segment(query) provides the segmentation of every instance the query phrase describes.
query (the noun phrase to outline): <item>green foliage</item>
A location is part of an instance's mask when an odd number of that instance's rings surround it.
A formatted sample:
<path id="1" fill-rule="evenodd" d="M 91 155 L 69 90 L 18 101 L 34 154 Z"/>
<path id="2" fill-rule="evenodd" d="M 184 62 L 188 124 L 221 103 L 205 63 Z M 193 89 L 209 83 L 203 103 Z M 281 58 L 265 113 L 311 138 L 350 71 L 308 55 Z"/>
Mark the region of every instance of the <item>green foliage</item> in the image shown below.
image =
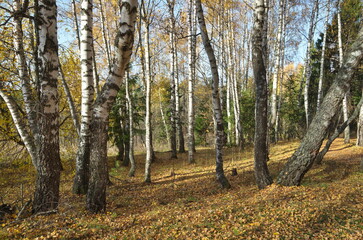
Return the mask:
<path id="1" fill-rule="evenodd" d="M 304 111 L 303 107 L 299 106 L 299 100 L 300 84 L 299 79 L 301 79 L 303 67 L 298 67 L 298 71 L 291 74 L 287 75 L 283 86 L 284 88 L 284 97 L 283 95 L 284 100 L 281 107 L 281 114 L 283 129 L 283 137 L 288 139 L 301 138 L 303 133 L 302 125 L 304 127 Z"/>
<path id="2" fill-rule="evenodd" d="M 326 94 L 334 79 L 339 69 L 339 55 L 338 32 L 338 26 L 337 13 L 334 13 L 332 23 L 328 25 L 327 32 L 327 37 L 324 67 L 323 94 Z M 363 14 L 363 3 L 359 0 L 344 0 L 341 4 L 341 12 L 343 55 L 356 37 L 360 26 Z M 312 104 L 310 109 L 315 113 L 316 105 L 316 99 L 317 95 L 320 70 L 320 61 L 322 48 L 323 34 L 321 34 L 315 45 L 317 49 L 313 52 L 312 59 L 312 63 L 313 69 L 309 97 L 310 103 Z M 351 98 L 351 104 L 356 105 L 359 101 L 362 95 L 361 89 L 362 89 L 363 68 L 360 68 L 355 75 L 351 82 L 350 94 Z"/>
<path id="3" fill-rule="evenodd" d="M 211 104 L 211 87 L 203 84 L 197 84 L 195 90 L 195 103 L 194 107 L 195 111 L 195 129 L 194 129 L 196 145 L 208 145 L 208 140 L 209 134 L 214 131 L 213 118 L 213 114 Z"/>
<path id="4" fill-rule="evenodd" d="M 111 140 L 119 149 L 122 155 L 121 150 L 125 143 L 127 146 L 130 137 L 129 132 L 129 114 L 127 106 L 126 93 L 126 89 L 124 83 L 120 88 L 120 89 L 117 95 L 115 103 L 111 110 L 109 122 L 110 122 L 109 129 L 109 136 Z M 138 75 L 134 75 L 124 81 L 129 81 L 130 96 L 132 101 L 133 116 L 134 128 L 134 134 L 140 133 L 139 124 L 144 120 L 145 104 L 145 98 L 141 87 L 140 86 Z"/>
<path id="5" fill-rule="evenodd" d="M 206 110 L 206 109 L 201 108 L 199 113 L 195 116 L 195 131 L 194 129 L 195 137 L 195 141 L 197 145 L 206 145 L 207 143 L 207 137 L 208 133 L 211 129 L 211 124 L 210 119 L 208 115 L 209 114 Z"/>
<path id="6" fill-rule="evenodd" d="M 242 126 L 244 137 L 247 141 L 248 142 L 252 142 L 254 138 L 255 118 L 255 99 L 254 92 L 248 91 L 243 91 L 241 95 L 240 101 L 241 107 L 241 118 Z"/>

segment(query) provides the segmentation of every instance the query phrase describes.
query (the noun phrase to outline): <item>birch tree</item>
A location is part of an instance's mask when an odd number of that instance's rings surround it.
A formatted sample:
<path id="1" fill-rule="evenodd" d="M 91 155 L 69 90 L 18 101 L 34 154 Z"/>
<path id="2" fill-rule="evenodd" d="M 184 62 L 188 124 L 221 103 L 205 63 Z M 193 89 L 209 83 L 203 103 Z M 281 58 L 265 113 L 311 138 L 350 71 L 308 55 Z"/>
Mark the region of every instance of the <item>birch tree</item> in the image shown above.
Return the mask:
<path id="1" fill-rule="evenodd" d="M 341 2 L 342 1 L 338 0 L 338 11 L 337 15 L 338 27 L 338 39 L 339 59 L 339 67 L 341 68 L 343 65 L 343 51 L 342 36 L 342 32 L 341 13 Z M 342 105 L 343 111 L 343 117 L 344 121 L 347 121 L 348 119 L 348 94 L 349 90 L 348 90 L 343 99 Z M 344 133 L 344 143 L 349 143 L 350 141 L 350 130 L 349 125 L 345 128 Z"/>
<path id="2" fill-rule="evenodd" d="M 169 20 L 169 33 L 170 59 L 170 75 L 171 73 L 170 80 L 170 126 L 171 124 L 170 131 L 170 140 L 171 154 L 171 158 L 177 158 L 177 145 L 176 134 L 177 130 L 176 109 L 176 66 L 176 60 L 175 37 L 175 21 L 174 12 L 175 0 L 168 0 Z"/>
<path id="3" fill-rule="evenodd" d="M 314 5 L 311 12 L 309 23 L 309 28 L 307 40 L 308 41 L 305 59 L 304 76 L 305 81 L 304 90 L 304 105 L 306 122 L 306 126 L 308 127 L 310 122 L 309 103 L 309 90 L 311 75 L 311 53 L 313 45 L 313 40 L 316 24 L 317 13 L 319 5 L 319 0 L 314 0 Z"/>
<path id="4" fill-rule="evenodd" d="M 57 12 L 56 1 L 37 1 L 34 7 L 34 19 L 36 44 L 34 52 L 37 65 L 34 69 L 36 70 L 36 77 L 35 88 L 37 95 L 33 92 L 29 70 L 26 60 L 22 24 L 23 18 L 28 10 L 29 5 L 29 1 L 14 1 L 12 15 L 14 19 L 13 23 L 14 43 L 16 61 L 15 63 L 18 71 L 26 117 L 23 116 L 24 111 L 21 110 L 18 103 L 12 94 L 11 86 L 4 81 L 0 82 L 0 95 L 6 104 L 13 119 L 16 128 L 31 158 L 36 171 L 36 180 L 33 204 L 33 213 L 56 210 L 58 206 L 59 196 L 59 188 L 61 165 L 59 151 L 59 124 L 57 79 L 58 75 L 58 52 L 57 29 Z"/>
<path id="5" fill-rule="evenodd" d="M 216 162 L 216 172 L 217 180 L 220 184 L 222 188 L 230 188 L 230 184 L 228 180 L 225 176 L 223 166 L 223 151 L 222 153 L 224 142 L 224 129 L 222 115 L 220 99 L 219 92 L 219 78 L 218 69 L 215 56 L 214 51 L 211 45 L 206 26 L 202 7 L 201 0 L 196 0 L 196 11 L 198 18 L 199 25 L 201 32 L 202 39 L 205 50 L 208 56 L 210 68 L 212 75 L 212 102 L 213 106 L 214 118 L 216 123 L 215 134 Z"/>
<path id="6" fill-rule="evenodd" d="M 143 75 L 145 86 L 146 103 L 145 124 L 145 129 L 146 133 L 145 139 L 146 153 L 145 168 L 144 181 L 150 184 L 151 180 L 151 165 L 153 158 L 152 134 L 151 125 L 151 89 L 152 85 L 151 81 L 151 74 L 150 37 L 150 25 L 152 20 L 150 11 L 155 6 L 150 6 L 151 2 L 148 2 L 148 5 L 146 7 L 144 1 L 141 1 L 140 12 L 141 17 L 140 21 L 141 21 L 140 27 L 143 27 L 145 32 L 143 38 L 140 28 L 140 41 L 143 49 L 141 58 L 142 62 L 143 70 Z M 144 46 L 142 42 L 146 42 Z"/>
<path id="7" fill-rule="evenodd" d="M 356 144 L 357 146 L 361 146 L 362 148 L 363 144 L 363 106 L 360 107 L 360 108 L 358 120 L 357 127 L 357 140 Z M 363 98 L 363 88 L 362 90 L 362 100 Z"/>
<path id="8" fill-rule="evenodd" d="M 81 3 L 81 34 L 80 38 L 81 66 L 81 121 L 79 143 L 78 151 L 76 159 L 76 174 L 74 178 L 73 188 L 73 192 L 77 194 L 86 194 L 88 185 L 89 171 L 90 141 L 91 132 L 90 128 L 92 113 L 92 107 L 94 96 L 93 73 L 93 50 L 92 46 L 93 36 L 92 30 L 93 26 L 93 0 L 83 0 Z"/>
<path id="9" fill-rule="evenodd" d="M 283 48 L 282 40 L 284 25 L 284 18 L 285 2 L 284 0 L 280 0 L 279 3 L 278 25 L 277 37 L 275 43 L 275 57 L 273 71 L 272 81 L 271 102 L 271 117 L 270 126 L 274 126 L 275 135 L 277 130 L 275 126 L 276 126 L 277 116 L 277 105 L 278 107 L 277 96 L 278 82 L 280 74 L 281 69 L 280 66 L 282 55 L 282 46 Z M 277 140 L 276 138 L 275 141 Z"/>
<path id="10" fill-rule="evenodd" d="M 130 82 L 129 72 L 127 72 L 127 80 L 125 81 L 126 91 L 127 106 L 129 117 L 129 157 L 130 165 L 129 176 L 132 177 L 135 175 L 136 166 L 134 156 L 134 134 L 133 127 L 134 129 L 133 110 L 133 104 L 131 95 L 130 86 L 129 82 Z"/>
<path id="11" fill-rule="evenodd" d="M 265 38 L 267 37 L 266 28 L 264 27 L 266 18 L 265 15 L 266 12 L 264 0 L 256 0 L 255 4 L 252 46 L 252 52 L 253 70 L 256 89 L 255 112 L 255 129 L 254 152 L 255 177 L 257 184 L 260 189 L 264 188 L 272 183 L 272 179 L 267 166 L 268 153 L 267 136 L 267 127 L 268 123 L 267 116 L 267 91 L 266 68 L 265 64 L 264 51 L 266 48 L 267 41 Z"/>
<path id="12" fill-rule="evenodd" d="M 109 43 L 108 38 L 107 30 L 105 13 L 104 8 L 104 4 L 102 0 L 99 0 L 99 7 L 101 24 L 102 32 L 102 36 L 105 48 L 105 50 L 107 58 L 107 64 L 109 68 L 110 71 L 111 69 L 111 56 Z"/>
<path id="13" fill-rule="evenodd" d="M 90 165 L 90 176 L 87 195 L 87 209 L 91 212 L 96 212 L 105 211 L 106 205 L 106 187 L 108 182 L 107 163 L 107 143 L 108 121 L 110 109 L 111 109 L 125 73 L 126 68 L 129 63 L 132 52 L 138 1 L 136 0 L 123 0 L 119 3 L 120 11 L 120 17 L 115 42 L 116 57 L 111 70 L 102 89 L 95 102 L 93 110 L 93 116 L 91 126 L 92 135 L 91 140 Z"/>
<path id="14" fill-rule="evenodd" d="M 322 100 L 323 94 L 323 87 L 324 71 L 325 55 L 327 35 L 327 29 L 330 13 L 330 0 L 328 0 L 327 3 L 327 7 L 324 25 L 324 33 L 322 45 L 322 51 L 320 63 L 320 70 L 318 86 L 317 106 L 317 111 L 318 111 Z"/>
<path id="15" fill-rule="evenodd" d="M 195 145 L 194 128 L 194 94 L 195 76 L 196 70 L 195 72 L 196 56 L 196 9 L 195 0 L 188 0 L 188 5 L 189 9 L 188 14 L 188 28 L 189 32 L 188 43 L 188 163 L 195 163 L 194 154 Z"/>
<path id="16" fill-rule="evenodd" d="M 311 123 L 304 138 L 298 148 L 290 158 L 279 175 L 277 182 L 282 185 L 290 186 L 295 185 L 300 185 L 304 176 L 310 169 L 318 153 L 325 136 L 326 136 L 327 130 L 340 105 L 345 93 L 348 91 L 351 80 L 355 72 L 363 57 L 363 27 L 361 27 L 359 31 L 356 39 L 349 48 L 346 54 L 341 67 L 323 101 L 319 110 L 316 114 Z"/>
<path id="17" fill-rule="evenodd" d="M 38 52 L 40 67 L 40 73 L 39 75 L 41 87 L 40 92 L 40 121 L 39 125 L 40 129 L 40 137 L 39 162 L 37 165 L 37 173 L 36 186 L 33 203 L 33 212 L 41 212 L 56 209 L 59 201 L 59 190 L 61 166 L 59 148 L 59 104 L 57 84 L 58 72 L 59 65 L 58 58 L 57 23 L 57 8 L 55 0 L 51 0 L 45 1 L 41 0 L 39 3 L 39 41 Z"/>

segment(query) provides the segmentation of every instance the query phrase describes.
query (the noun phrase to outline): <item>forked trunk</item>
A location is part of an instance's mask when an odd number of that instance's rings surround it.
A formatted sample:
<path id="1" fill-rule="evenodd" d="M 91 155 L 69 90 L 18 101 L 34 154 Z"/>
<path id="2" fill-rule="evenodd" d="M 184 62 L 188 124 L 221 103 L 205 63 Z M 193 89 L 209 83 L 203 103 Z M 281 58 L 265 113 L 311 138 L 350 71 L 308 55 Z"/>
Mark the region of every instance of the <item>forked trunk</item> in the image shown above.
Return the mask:
<path id="1" fill-rule="evenodd" d="M 116 57 L 115 61 L 104 86 L 98 96 L 93 109 L 93 119 L 91 125 L 92 136 L 91 139 L 90 166 L 90 176 L 87 195 L 87 209 L 91 212 L 98 212 L 105 211 L 106 207 L 106 188 L 108 183 L 107 158 L 107 135 L 109 114 L 124 76 L 127 65 L 128 66 L 132 52 L 137 8 L 138 3 L 137 0 L 123 0 L 120 4 L 120 20 L 118 25 L 117 36 L 115 41 Z"/>

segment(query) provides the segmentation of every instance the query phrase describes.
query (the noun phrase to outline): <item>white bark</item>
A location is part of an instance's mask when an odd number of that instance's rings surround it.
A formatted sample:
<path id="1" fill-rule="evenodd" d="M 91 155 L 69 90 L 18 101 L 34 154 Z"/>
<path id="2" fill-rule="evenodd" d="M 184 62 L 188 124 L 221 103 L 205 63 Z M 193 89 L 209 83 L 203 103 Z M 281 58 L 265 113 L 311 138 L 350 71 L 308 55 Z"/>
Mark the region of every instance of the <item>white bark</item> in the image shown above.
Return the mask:
<path id="1" fill-rule="evenodd" d="M 330 13 L 330 0 L 328 0 L 327 3 L 327 7 L 325 20 L 324 25 L 324 33 L 322 45 L 322 53 L 320 63 L 320 70 L 318 86 L 317 107 L 317 111 L 318 111 L 323 97 L 323 89 L 324 71 L 325 55 L 326 45 L 326 41 L 327 29 Z"/>
<path id="2" fill-rule="evenodd" d="M 92 212 L 97 212 L 104 211 L 106 207 L 106 187 L 108 183 L 107 162 L 107 137 L 109 113 L 113 104 L 125 73 L 126 68 L 129 63 L 131 56 L 133 47 L 135 26 L 138 1 L 136 0 L 122 0 L 120 3 L 120 17 L 115 42 L 116 57 L 111 70 L 102 89 L 95 102 L 93 110 L 93 118 L 91 128 L 93 132 L 91 139 L 90 168 L 90 176 L 87 195 L 87 209 Z"/>
<path id="3" fill-rule="evenodd" d="M 176 51 L 174 41 L 175 43 L 175 25 L 174 10 L 175 0 L 168 0 L 169 20 L 169 36 L 170 58 L 170 101 L 170 136 L 171 158 L 177 158 L 177 148 L 176 133 L 177 129 L 176 102 L 176 81 L 177 83 L 176 76 L 176 65 L 175 67 L 176 59 Z"/>
<path id="4" fill-rule="evenodd" d="M 338 12 L 337 16 L 338 24 L 338 38 L 339 58 L 339 67 L 342 67 L 343 61 L 343 49 L 341 31 L 342 33 L 341 25 L 342 27 L 341 20 L 341 10 L 340 3 L 341 5 L 341 0 L 339 0 L 338 3 Z M 348 90 L 343 99 L 342 106 L 343 110 L 343 114 L 344 122 L 348 120 L 349 115 L 348 110 L 349 112 L 348 105 Z M 349 125 L 345 128 L 344 133 L 344 143 L 349 143 L 350 141 L 350 130 Z"/>
<path id="5" fill-rule="evenodd" d="M 189 29 L 188 48 L 188 107 L 188 163 L 195 163 L 194 154 L 195 145 L 194 130 L 194 89 L 195 81 L 196 47 L 196 13 L 195 4 L 194 0 L 188 0 L 189 7 L 188 20 L 189 24 L 188 25 Z"/>
<path id="6" fill-rule="evenodd" d="M 170 135 L 169 130 L 167 125 L 165 116 L 162 104 L 162 100 L 160 90 L 159 88 L 159 104 L 160 112 L 164 127 L 167 140 L 168 144 L 170 141 Z"/>
<path id="7" fill-rule="evenodd" d="M 145 33 L 144 37 L 145 45 L 145 69 L 146 91 L 146 109 L 145 124 L 146 134 L 145 139 L 146 151 L 145 174 L 144 181 L 147 182 L 151 182 L 151 172 L 152 152 L 153 152 L 151 140 L 152 136 L 151 135 L 151 83 L 151 75 L 150 52 L 150 46 L 149 27 L 149 23 L 144 22 L 145 26 Z"/>
<path id="8" fill-rule="evenodd" d="M 230 35 L 231 35 L 230 39 L 231 43 L 230 43 L 232 51 L 231 51 L 233 68 L 232 69 L 233 73 L 232 82 L 232 87 L 233 105 L 234 109 L 235 131 L 235 142 L 237 146 L 242 147 L 243 138 L 242 131 L 242 127 L 240 117 L 240 107 L 238 93 L 239 92 L 238 83 L 237 79 L 238 79 L 237 69 L 239 65 L 237 62 L 237 55 L 239 55 L 237 52 L 235 41 L 235 32 L 232 24 L 230 24 Z M 231 14 L 230 17 L 230 23 L 233 23 L 233 19 Z"/>
<path id="9" fill-rule="evenodd" d="M 275 126 L 277 117 L 277 96 L 278 82 L 280 74 L 281 69 L 280 68 L 280 62 L 282 50 L 282 40 L 283 28 L 284 8 L 285 2 L 284 0 L 280 0 L 279 8 L 278 25 L 277 37 L 275 43 L 275 58 L 273 70 L 272 88 L 271 95 L 271 119 L 270 124 L 271 126 Z"/>
<path id="10" fill-rule="evenodd" d="M 128 72 L 127 76 L 127 80 L 125 81 L 126 89 L 126 97 L 128 109 L 129 119 L 129 157 L 130 165 L 129 176 L 132 177 L 135 175 L 136 166 L 134 156 L 134 136 L 133 129 L 134 125 L 133 118 L 133 106 L 132 97 L 130 93 L 129 74 Z"/>
<path id="11" fill-rule="evenodd" d="M 108 63 L 109 70 L 111 70 L 111 57 L 109 43 L 107 36 L 108 36 L 107 32 L 106 21 L 103 4 L 104 4 L 102 0 L 99 0 L 99 4 L 100 8 L 99 7 L 101 19 L 102 35 L 102 37 L 104 42 L 107 59 L 107 63 Z"/>
<path id="12" fill-rule="evenodd" d="M 357 140 L 356 145 L 358 146 L 362 146 L 363 148 L 363 106 L 361 106 L 359 114 L 359 116 L 357 124 Z M 362 100 L 363 98 L 363 87 L 362 89 Z"/>
<path id="13" fill-rule="evenodd" d="M 57 208 L 59 199 L 59 193 L 60 173 L 61 167 L 59 149 L 59 102 L 58 89 L 57 85 L 59 68 L 58 53 L 57 26 L 57 8 L 55 0 L 39 1 L 39 45 L 38 52 L 40 67 L 40 72 L 39 77 L 41 86 L 40 93 L 40 134 L 39 161 L 37 171 L 36 187 L 33 204 L 33 211 L 36 212 L 52 210 Z"/>
<path id="14" fill-rule="evenodd" d="M 319 2 L 319 0 L 315 0 L 310 17 L 308 37 L 307 42 L 308 40 L 308 42 L 305 61 L 304 76 L 305 80 L 304 93 L 304 105 L 306 122 L 306 126 L 308 127 L 310 122 L 309 105 L 309 90 L 311 74 L 311 52 L 313 45 L 313 40 L 316 24 L 317 13 Z"/>
<path id="15" fill-rule="evenodd" d="M 81 33 L 80 44 L 81 66 L 81 122 L 80 131 L 79 146 L 76 161 L 76 174 L 74 179 L 73 192 L 77 194 L 84 194 L 87 192 L 88 182 L 88 174 L 90 150 L 90 138 L 91 134 L 90 127 L 92 115 L 92 107 L 94 96 L 93 73 L 93 35 L 92 31 L 93 25 L 93 0 L 82 0 L 81 5 Z"/>
<path id="16" fill-rule="evenodd" d="M 286 42 L 285 44 L 286 38 L 286 23 L 287 15 L 286 11 L 288 7 L 287 3 L 285 1 L 284 9 L 283 20 L 283 24 L 281 44 L 281 57 L 279 65 L 279 69 L 281 70 L 279 75 L 280 77 L 279 91 L 280 93 L 279 97 L 278 102 L 276 117 L 276 121 L 274 126 L 275 138 L 276 143 L 279 139 L 279 125 L 281 108 L 283 97 L 283 86 L 285 73 L 284 75 L 285 52 L 285 48 Z"/>
<path id="17" fill-rule="evenodd" d="M 15 126 L 31 158 L 33 164 L 35 168 L 37 168 L 38 162 L 38 152 L 35 144 L 34 139 L 27 130 L 27 128 L 26 123 L 22 120 L 24 120 L 24 117 L 20 114 L 17 103 L 15 101 L 11 95 L 6 91 L 4 85 L 3 87 L 2 82 L 0 82 L 0 95 L 3 99 L 8 108 L 13 120 Z"/>
<path id="18" fill-rule="evenodd" d="M 77 9 L 76 2 L 75 0 L 72 0 L 72 5 L 73 15 L 74 25 L 76 33 L 77 42 L 78 44 L 78 48 L 80 48 L 81 42 L 80 37 L 80 33 L 78 19 Z"/>
<path id="19" fill-rule="evenodd" d="M 24 140 L 23 137 L 25 137 L 24 132 L 21 135 L 23 140 L 26 145 L 28 150 L 35 151 L 35 149 L 30 148 L 29 144 L 35 144 L 35 146 L 39 146 L 39 135 L 38 122 L 36 110 L 36 105 L 33 93 L 31 87 L 31 80 L 29 75 L 28 70 L 24 48 L 23 41 L 22 14 L 24 14 L 28 6 L 22 6 L 20 0 L 15 0 L 13 5 L 15 13 L 14 16 L 14 25 L 13 29 L 14 37 L 14 44 L 16 60 L 16 64 L 19 76 L 21 83 L 21 89 L 24 101 L 25 113 L 26 111 L 29 126 L 30 128 L 30 135 L 27 139 L 28 145 Z M 14 121 L 17 116 L 14 111 L 16 110 L 11 105 L 9 99 L 6 104 L 14 110 L 11 111 Z M 37 156 L 30 152 L 29 152 L 32 158 L 34 164 L 37 160 Z M 23 121 L 19 118 L 17 121 L 19 125 Z M 21 128 L 22 127 L 18 126 L 18 133 Z M 32 135 L 33 139 L 29 139 Z M 28 142 L 32 141 L 33 143 Z"/>
<path id="20" fill-rule="evenodd" d="M 230 188 L 231 186 L 228 180 L 225 176 L 223 166 L 223 161 L 222 150 L 224 143 L 224 129 L 222 115 L 220 99 L 219 92 L 219 78 L 218 69 L 215 56 L 214 51 L 211 45 L 207 31 L 202 6 L 200 0 L 196 0 L 197 12 L 198 19 L 202 37 L 204 47 L 208 56 L 210 68 L 212 75 L 213 82 L 212 85 L 212 98 L 214 117 L 216 124 L 215 138 L 216 152 L 216 173 L 217 179 L 220 184 L 222 188 Z"/>

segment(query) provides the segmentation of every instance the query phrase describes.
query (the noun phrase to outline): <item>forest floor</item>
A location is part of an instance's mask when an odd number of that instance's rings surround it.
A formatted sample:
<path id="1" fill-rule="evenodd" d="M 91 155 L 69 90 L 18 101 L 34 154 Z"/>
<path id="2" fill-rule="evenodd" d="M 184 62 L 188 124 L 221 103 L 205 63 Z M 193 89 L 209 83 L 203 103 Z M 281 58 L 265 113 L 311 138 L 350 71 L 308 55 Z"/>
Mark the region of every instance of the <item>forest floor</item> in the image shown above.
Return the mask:
<path id="1" fill-rule="evenodd" d="M 63 159 L 64 170 L 61 181 L 61 200 L 58 213 L 46 216 L 30 216 L 21 220 L 15 220 L 17 214 L 7 215 L 0 224 L 0 239 L 363 239 L 363 173 L 359 173 L 359 164 L 363 151 L 363 147 L 357 147 L 352 144 L 343 144 L 342 139 L 337 139 L 320 166 L 315 166 L 306 174 L 301 187 L 282 187 L 274 184 L 264 190 L 258 190 L 254 182 L 253 163 L 253 152 L 251 148 L 241 152 L 234 148 L 224 148 L 225 170 L 232 186 L 229 190 L 220 189 L 215 180 L 214 169 L 214 151 L 210 149 L 197 149 L 196 158 L 197 163 L 193 165 L 187 164 L 187 153 L 179 154 L 177 159 L 169 159 L 170 153 L 156 153 L 157 160 L 152 167 L 152 184 L 143 184 L 143 166 L 144 154 L 136 155 L 137 167 L 136 178 L 127 178 L 128 168 L 113 168 L 114 157 L 110 157 L 110 173 L 113 184 L 107 190 L 107 212 L 103 214 L 90 214 L 85 211 L 85 197 L 71 194 L 72 178 L 74 171 L 74 159 Z M 0 201 L 19 207 L 32 197 L 34 176 L 31 164 L 0 168 Z M 274 179 L 298 145 L 296 141 L 281 143 L 271 146 L 269 167 Z M 237 168 L 238 176 L 231 176 L 231 168 Z"/>

